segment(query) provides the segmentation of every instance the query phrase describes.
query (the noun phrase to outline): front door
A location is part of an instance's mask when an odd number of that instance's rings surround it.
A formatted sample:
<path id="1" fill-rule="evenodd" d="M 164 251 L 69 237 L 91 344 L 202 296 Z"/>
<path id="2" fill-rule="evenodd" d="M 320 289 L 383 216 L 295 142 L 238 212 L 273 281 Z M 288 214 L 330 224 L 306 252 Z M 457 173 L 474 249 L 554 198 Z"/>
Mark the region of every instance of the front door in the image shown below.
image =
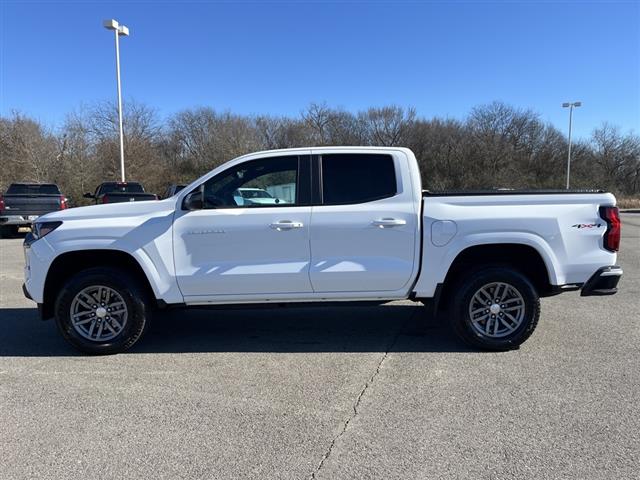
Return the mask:
<path id="1" fill-rule="evenodd" d="M 309 246 L 309 229 L 311 210 L 309 203 L 309 155 L 270 156 L 237 164 L 208 180 L 196 189 L 202 201 L 202 209 L 184 210 L 177 208 L 174 223 L 174 257 L 178 284 L 187 302 L 208 301 L 234 296 L 241 300 L 243 295 L 268 299 L 271 294 L 294 294 L 312 291 L 309 276 L 310 251 Z"/>

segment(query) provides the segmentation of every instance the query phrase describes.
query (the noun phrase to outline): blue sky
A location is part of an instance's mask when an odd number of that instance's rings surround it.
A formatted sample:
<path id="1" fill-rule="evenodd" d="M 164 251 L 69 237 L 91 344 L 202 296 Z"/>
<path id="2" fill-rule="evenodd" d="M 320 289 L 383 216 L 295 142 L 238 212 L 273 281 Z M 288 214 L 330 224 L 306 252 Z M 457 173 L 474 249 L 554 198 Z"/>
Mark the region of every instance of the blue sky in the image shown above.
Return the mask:
<path id="1" fill-rule="evenodd" d="M 505 2 L 363 2 L 175 2 L 87 2 L 75 1 L 57 2 L 0 0 L 0 113 L 5 116 L 14 109 L 37 118 L 54 127 L 62 123 L 66 113 L 85 104 L 115 98 L 114 47 L 112 34 L 101 27 L 102 19 L 115 18 L 130 27 L 131 36 L 121 41 L 123 95 L 155 107 L 162 118 L 184 108 L 206 105 L 243 114 L 297 114 L 313 100 L 353 111 L 388 104 L 416 107 L 418 115 L 463 118 L 473 106 L 498 100 L 537 111 L 543 119 L 566 131 L 567 111 L 559 107 L 563 101 L 581 100 L 584 105 L 575 114 L 575 134 L 585 137 L 604 120 L 640 134 L 640 1 L 619 2 Z"/>

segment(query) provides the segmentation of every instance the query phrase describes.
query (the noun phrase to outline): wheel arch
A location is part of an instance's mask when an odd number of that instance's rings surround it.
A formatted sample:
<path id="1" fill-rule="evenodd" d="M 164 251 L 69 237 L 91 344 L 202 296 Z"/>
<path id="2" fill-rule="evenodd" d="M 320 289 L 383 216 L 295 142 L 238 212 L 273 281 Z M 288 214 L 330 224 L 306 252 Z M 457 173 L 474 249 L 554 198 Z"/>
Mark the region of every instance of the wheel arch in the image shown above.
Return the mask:
<path id="1" fill-rule="evenodd" d="M 91 249 L 87 250 L 68 251 L 57 256 L 53 261 L 48 269 L 44 285 L 43 296 L 43 303 L 41 309 L 41 315 L 43 319 L 51 318 L 54 313 L 54 304 L 59 291 L 66 281 L 80 271 L 95 267 L 108 267 L 121 269 L 129 273 L 140 283 L 151 298 L 158 298 L 156 286 L 149 280 L 149 276 L 138 259 L 129 253 L 120 250 L 108 249 Z"/>
<path id="2" fill-rule="evenodd" d="M 451 264 L 443 282 L 439 302 L 444 306 L 451 299 L 453 287 L 462 277 L 472 271 L 488 265 L 509 267 L 519 272 L 529 279 L 541 297 L 551 295 L 553 291 L 553 275 L 540 252 L 531 245 L 519 243 L 494 243 L 492 244 L 483 244 L 470 246 L 459 252 Z"/>

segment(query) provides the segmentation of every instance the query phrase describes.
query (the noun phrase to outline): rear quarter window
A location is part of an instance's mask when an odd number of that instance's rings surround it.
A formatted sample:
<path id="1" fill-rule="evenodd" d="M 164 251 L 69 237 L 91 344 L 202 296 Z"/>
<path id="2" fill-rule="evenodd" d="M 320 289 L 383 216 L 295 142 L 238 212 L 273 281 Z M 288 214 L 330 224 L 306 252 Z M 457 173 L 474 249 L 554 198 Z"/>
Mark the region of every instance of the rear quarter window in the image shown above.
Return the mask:
<path id="1" fill-rule="evenodd" d="M 393 157 L 385 154 L 330 154 L 322 156 L 322 204 L 327 205 L 333 205 L 363 203 L 394 196 L 397 192 L 396 176 Z"/>

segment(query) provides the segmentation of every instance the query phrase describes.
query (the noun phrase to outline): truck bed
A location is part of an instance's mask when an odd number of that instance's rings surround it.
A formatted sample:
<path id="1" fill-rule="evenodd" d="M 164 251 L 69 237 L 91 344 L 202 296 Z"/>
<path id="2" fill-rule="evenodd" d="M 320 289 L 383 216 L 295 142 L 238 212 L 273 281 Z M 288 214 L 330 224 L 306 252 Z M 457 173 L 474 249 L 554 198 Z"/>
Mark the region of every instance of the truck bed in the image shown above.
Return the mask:
<path id="1" fill-rule="evenodd" d="M 456 190 L 438 191 L 422 190 L 422 196 L 425 197 L 460 196 L 479 196 L 502 195 L 534 195 L 557 194 L 582 194 L 605 193 L 605 190 L 593 189 L 483 189 L 481 190 Z"/>

